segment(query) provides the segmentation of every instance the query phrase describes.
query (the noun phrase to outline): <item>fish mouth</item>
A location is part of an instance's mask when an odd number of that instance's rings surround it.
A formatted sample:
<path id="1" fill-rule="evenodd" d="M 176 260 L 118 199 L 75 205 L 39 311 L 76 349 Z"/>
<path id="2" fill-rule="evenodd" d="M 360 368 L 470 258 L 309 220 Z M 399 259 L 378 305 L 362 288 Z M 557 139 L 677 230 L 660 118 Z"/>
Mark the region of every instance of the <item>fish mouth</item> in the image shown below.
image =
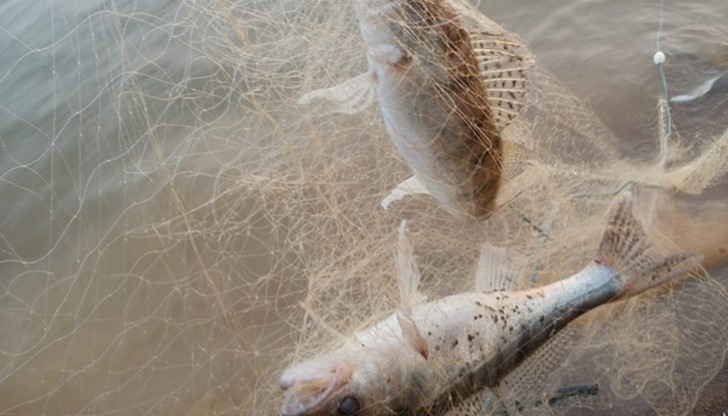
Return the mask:
<path id="1" fill-rule="evenodd" d="M 367 8 L 370 13 L 374 15 L 380 16 L 385 15 L 390 11 L 397 6 L 397 0 L 360 0 L 360 4 Z"/>
<path id="2" fill-rule="evenodd" d="M 397 1 L 393 0 L 360 0 L 355 3 L 355 10 L 360 19 L 377 21 L 376 20 L 389 16 L 395 8 L 399 6 Z"/>
<path id="3" fill-rule="evenodd" d="M 284 400 L 280 410 L 281 416 L 296 416 L 324 414 L 336 409 L 338 403 L 335 399 L 339 397 L 344 389 L 349 384 L 353 370 L 353 364 L 346 361 L 335 363 L 329 363 L 317 360 L 288 369 L 281 377 L 279 385 L 284 392 Z"/>

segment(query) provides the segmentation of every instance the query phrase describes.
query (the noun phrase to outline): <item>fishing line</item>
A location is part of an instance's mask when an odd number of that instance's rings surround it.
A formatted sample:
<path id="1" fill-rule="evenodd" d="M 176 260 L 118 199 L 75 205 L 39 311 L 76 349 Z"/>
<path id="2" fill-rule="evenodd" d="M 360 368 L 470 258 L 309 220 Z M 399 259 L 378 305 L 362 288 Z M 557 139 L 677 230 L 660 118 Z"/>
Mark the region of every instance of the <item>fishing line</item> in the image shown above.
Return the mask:
<path id="1" fill-rule="evenodd" d="M 669 103 L 669 88 L 664 69 L 666 58 L 664 53 L 661 49 L 661 41 L 665 18 L 665 6 L 666 0 L 660 0 L 659 5 L 659 17 L 658 26 L 655 43 L 655 52 L 653 55 L 653 62 L 657 67 L 662 85 L 663 97 L 659 102 L 659 126 L 658 130 L 659 150 L 657 161 L 657 166 L 661 172 L 665 171 L 668 153 L 668 141 L 672 131 L 672 124 L 671 109 Z M 656 211 L 658 195 L 656 191 L 651 196 L 649 215 L 646 219 L 646 227 L 651 226 Z"/>
<path id="2" fill-rule="evenodd" d="M 653 63 L 657 66 L 661 81 L 663 90 L 663 98 L 665 102 L 666 119 L 665 134 L 660 136 L 660 155 L 659 162 L 663 167 L 666 161 L 667 149 L 667 141 L 671 133 L 672 120 L 671 116 L 671 112 L 669 104 L 669 90 L 664 68 L 664 64 L 666 60 L 666 56 L 661 50 L 661 41 L 665 17 L 665 4 L 666 0 L 660 0 L 658 29 L 657 31 L 655 45 L 655 52 L 653 56 Z"/>
<path id="3" fill-rule="evenodd" d="M 661 48 L 661 40 L 664 30 L 666 0 L 660 0 L 658 26 L 655 43 L 655 51 L 653 55 L 653 62 L 658 70 L 662 87 L 663 96 L 659 101 L 659 127 L 658 131 L 659 149 L 657 160 L 657 167 L 664 172 L 667 160 L 668 150 L 668 140 L 672 133 L 672 120 L 669 102 L 669 88 L 664 69 L 666 57 Z M 549 237 L 550 232 L 561 209 L 561 205 L 556 203 L 546 222 L 538 229 L 542 233 L 544 249 Z M 593 193 L 589 192 L 578 192 L 566 196 L 567 201 L 578 198 L 600 196 L 613 196 L 632 183 L 626 182 L 618 185 L 615 191 Z M 656 211 L 658 198 L 658 191 L 654 190 L 650 199 L 649 215 L 645 220 L 645 226 L 650 228 Z M 531 287 L 537 286 L 540 258 L 535 263 L 530 279 Z"/>

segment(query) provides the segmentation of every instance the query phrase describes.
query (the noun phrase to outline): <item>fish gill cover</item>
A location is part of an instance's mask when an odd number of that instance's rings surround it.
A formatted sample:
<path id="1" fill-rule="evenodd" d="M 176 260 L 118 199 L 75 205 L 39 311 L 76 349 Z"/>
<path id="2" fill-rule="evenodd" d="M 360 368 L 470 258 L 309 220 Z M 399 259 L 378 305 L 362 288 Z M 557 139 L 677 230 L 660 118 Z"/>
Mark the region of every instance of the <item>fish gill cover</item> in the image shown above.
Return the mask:
<path id="1" fill-rule="evenodd" d="M 638 211 L 651 237 L 669 250 L 678 248 L 704 254 L 706 271 L 671 287 L 595 311 L 574 323 L 510 376 L 500 394 L 507 411 L 565 414 L 571 411 L 677 415 L 725 410 L 728 303 L 725 274 L 728 227 L 725 164 L 728 147 L 725 118 L 705 116 L 699 109 L 703 95 L 676 105 L 686 127 L 675 125 L 663 167 L 657 140 L 645 144 L 614 134 L 589 107 L 545 69 L 516 35 L 506 32 L 463 2 L 455 2 L 464 25 L 514 41 L 514 51 L 528 59 L 521 107 L 515 117 L 504 116 L 503 138 L 523 149 L 504 162 L 504 179 L 493 215 L 478 222 L 456 219 L 426 194 L 407 197 L 382 210 L 379 203 L 411 173 L 391 143 L 376 104 L 347 114 L 332 113 L 325 102 L 297 105 L 302 95 L 346 81 L 366 70 L 365 49 L 350 2 L 338 0 L 294 1 L 251 0 L 158 3 L 154 6 L 114 1 L 91 3 L 70 0 L 66 3 L 9 2 L 0 7 L 3 61 L 0 65 L 0 192 L 3 210 L 0 232 L 0 414 L 155 414 L 269 414 L 277 412 L 282 397 L 275 382 L 285 367 L 327 350 L 353 332 L 386 316 L 399 305 L 394 256 L 399 222 L 405 218 L 421 275 L 420 290 L 430 298 L 471 290 L 481 242 L 520 251 L 530 261 L 523 285 L 547 284 L 579 270 L 595 251 L 613 195 L 631 185 Z M 485 414 L 487 398 L 473 397 L 461 414 Z M 658 136 L 667 119 L 659 116 L 661 105 L 644 118 Z M 708 32 L 723 47 L 728 35 L 720 24 Z M 711 104 L 712 115 L 725 111 L 725 99 Z M 721 77 L 710 88 L 725 88 Z"/>

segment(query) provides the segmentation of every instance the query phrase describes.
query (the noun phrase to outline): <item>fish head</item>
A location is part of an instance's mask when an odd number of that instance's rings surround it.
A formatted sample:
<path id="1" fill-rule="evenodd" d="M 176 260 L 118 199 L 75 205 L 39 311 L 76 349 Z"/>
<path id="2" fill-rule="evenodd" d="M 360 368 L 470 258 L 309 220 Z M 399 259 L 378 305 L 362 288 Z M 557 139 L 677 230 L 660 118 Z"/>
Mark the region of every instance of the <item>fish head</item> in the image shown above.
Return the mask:
<path id="1" fill-rule="evenodd" d="M 350 381 L 356 364 L 347 359 L 337 359 L 331 356 L 324 356 L 302 363 L 287 370 L 280 378 L 279 385 L 285 392 L 284 402 L 281 408 L 281 416 L 318 415 L 335 414 L 336 410 L 334 406 L 345 399 Z"/>
<path id="2" fill-rule="evenodd" d="M 281 416 L 342 416 L 355 415 L 360 416 L 395 415 L 418 406 L 425 393 L 419 388 L 425 384 L 412 379 L 418 372 L 412 370 L 413 361 L 417 361 L 414 368 L 427 362 L 421 356 L 396 353 L 389 351 L 362 349 L 357 350 L 344 348 L 297 365 L 286 370 L 280 378 L 279 385 L 284 392 L 284 397 L 280 412 Z"/>
<path id="3" fill-rule="evenodd" d="M 367 45 L 370 67 L 388 69 L 390 73 L 401 75 L 406 73 L 412 80 L 419 72 L 423 77 L 446 80 L 462 63 L 463 50 L 471 48 L 468 33 L 463 29 L 454 10 L 441 0 L 356 0 L 355 6 L 364 40 Z"/>

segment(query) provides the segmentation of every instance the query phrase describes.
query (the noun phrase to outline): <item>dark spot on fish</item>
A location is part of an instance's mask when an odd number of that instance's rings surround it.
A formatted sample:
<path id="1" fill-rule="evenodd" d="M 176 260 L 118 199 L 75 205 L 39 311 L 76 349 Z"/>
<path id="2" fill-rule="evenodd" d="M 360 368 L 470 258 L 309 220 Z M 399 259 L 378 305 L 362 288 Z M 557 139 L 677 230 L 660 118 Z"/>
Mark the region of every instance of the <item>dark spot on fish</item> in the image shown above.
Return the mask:
<path id="1" fill-rule="evenodd" d="M 496 315 L 494 315 L 492 316 L 494 323 L 497 323 L 498 321 L 498 316 Z"/>
<path id="2" fill-rule="evenodd" d="M 532 295 L 528 294 L 525 296 L 529 299 L 533 299 Z"/>
<path id="3" fill-rule="evenodd" d="M 475 337 L 471 334 L 468 334 L 467 337 L 469 342 L 472 342 L 474 338 Z"/>
<path id="4" fill-rule="evenodd" d="M 545 318 L 545 316 L 541 315 L 539 318 L 539 322 L 542 323 L 544 322 Z"/>
<path id="5" fill-rule="evenodd" d="M 718 253 L 721 255 L 726 255 L 728 253 L 728 249 L 725 247 L 721 247 L 718 249 Z"/>
<path id="6" fill-rule="evenodd" d="M 440 345 L 438 344 L 436 345 L 435 346 L 435 350 L 438 351 L 440 350 Z"/>
<path id="7" fill-rule="evenodd" d="M 453 343 L 452 346 L 452 348 L 454 348 L 459 344 L 459 340 L 456 338 Z"/>
<path id="8" fill-rule="evenodd" d="M 475 301 L 475 304 L 478 306 L 482 306 L 482 305 L 479 301 Z"/>

